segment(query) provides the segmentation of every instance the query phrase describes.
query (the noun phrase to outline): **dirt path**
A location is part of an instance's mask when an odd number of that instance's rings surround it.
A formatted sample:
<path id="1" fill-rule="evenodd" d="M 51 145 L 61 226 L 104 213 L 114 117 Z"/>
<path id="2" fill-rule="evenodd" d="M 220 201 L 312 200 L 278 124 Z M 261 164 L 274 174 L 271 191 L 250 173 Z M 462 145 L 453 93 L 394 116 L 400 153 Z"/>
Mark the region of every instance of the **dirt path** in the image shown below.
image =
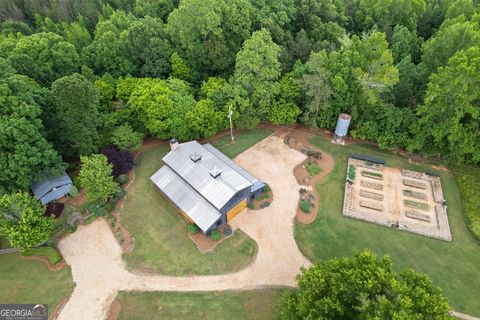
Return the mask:
<path id="1" fill-rule="evenodd" d="M 283 137 L 274 135 L 263 140 L 237 157 L 236 161 L 259 178 L 269 183 L 275 193 L 275 199 L 271 206 L 259 211 L 247 210 L 230 223 L 233 228 L 240 228 L 258 243 L 257 259 L 247 268 L 236 273 L 212 276 L 175 277 L 156 275 L 137 274 L 127 271 L 121 257 L 122 251 L 105 220 L 99 219 L 90 225 L 78 227 L 77 232 L 66 237 L 59 243 L 59 248 L 66 261 L 71 266 L 73 279 L 76 285 L 71 298 L 60 312 L 58 319 L 105 319 L 110 305 L 119 291 L 199 291 L 252 289 L 272 285 L 280 285 L 295 286 L 295 278 L 301 266 L 307 266 L 311 263 L 301 254 L 293 237 L 294 219 L 298 198 L 299 187 L 293 174 L 294 167 L 306 158 L 303 154 L 284 145 Z"/>

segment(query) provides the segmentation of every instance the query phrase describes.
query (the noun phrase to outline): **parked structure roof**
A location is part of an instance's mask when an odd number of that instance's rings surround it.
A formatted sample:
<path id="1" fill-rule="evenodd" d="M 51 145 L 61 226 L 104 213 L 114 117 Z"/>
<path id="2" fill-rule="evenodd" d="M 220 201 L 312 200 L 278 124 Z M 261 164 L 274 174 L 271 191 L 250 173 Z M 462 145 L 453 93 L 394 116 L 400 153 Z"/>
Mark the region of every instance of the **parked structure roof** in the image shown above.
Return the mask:
<path id="1" fill-rule="evenodd" d="M 203 147 L 213 154 L 227 165 L 240 174 L 252 184 L 251 193 L 265 186 L 265 184 L 252 175 L 246 170 L 228 157 L 212 145 L 210 144 L 204 144 Z"/>
<path id="2" fill-rule="evenodd" d="M 206 200 L 171 169 L 167 166 L 164 166 L 159 170 L 150 178 L 157 186 L 175 205 L 189 216 L 202 231 L 206 232 L 220 217 L 220 212 L 217 210 Z"/>
<path id="3" fill-rule="evenodd" d="M 194 189 L 219 211 L 238 191 L 240 191 L 253 185 L 246 178 L 229 166 L 206 148 L 196 141 L 192 141 L 180 144 L 173 150 L 168 153 L 163 159 L 164 162 Z M 191 154 L 200 155 L 201 159 L 195 162 L 189 158 Z M 215 178 L 209 173 L 214 169 L 222 172 Z"/>
<path id="4" fill-rule="evenodd" d="M 49 178 L 39 181 L 33 183 L 31 188 L 35 196 L 40 200 L 42 204 L 46 204 L 50 202 L 60 198 L 67 194 L 70 190 L 72 185 L 72 181 L 68 175 L 65 173 L 62 175 L 57 177 Z"/>
<path id="5" fill-rule="evenodd" d="M 236 193 L 247 188 L 253 191 L 253 187 L 265 186 L 261 182 L 218 150 L 209 144 L 202 145 L 196 141 L 179 144 L 163 158 L 165 165 L 149 178 L 156 186 L 204 232 L 208 231 L 221 216 L 220 211 Z"/>

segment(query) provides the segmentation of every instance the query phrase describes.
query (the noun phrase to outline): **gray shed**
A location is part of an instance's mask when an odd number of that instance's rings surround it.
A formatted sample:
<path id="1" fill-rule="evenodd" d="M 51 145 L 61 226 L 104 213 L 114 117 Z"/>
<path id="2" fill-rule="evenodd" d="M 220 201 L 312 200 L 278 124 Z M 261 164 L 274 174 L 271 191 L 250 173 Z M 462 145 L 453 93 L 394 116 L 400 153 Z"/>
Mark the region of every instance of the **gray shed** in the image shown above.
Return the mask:
<path id="1" fill-rule="evenodd" d="M 35 182 L 32 184 L 31 188 L 36 198 L 38 198 L 44 205 L 50 202 L 58 199 L 68 194 L 72 186 L 72 181 L 68 175 L 65 173 L 62 175 L 57 177 L 49 178 L 41 181 Z"/>

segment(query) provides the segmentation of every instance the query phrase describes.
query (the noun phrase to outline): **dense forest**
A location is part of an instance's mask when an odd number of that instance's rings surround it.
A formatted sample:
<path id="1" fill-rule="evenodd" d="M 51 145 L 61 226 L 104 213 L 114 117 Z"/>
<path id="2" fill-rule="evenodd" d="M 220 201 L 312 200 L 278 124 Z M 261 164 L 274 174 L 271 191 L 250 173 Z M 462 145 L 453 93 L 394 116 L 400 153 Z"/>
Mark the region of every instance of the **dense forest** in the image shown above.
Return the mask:
<path id="1" fill-rule="evenodd" d="M 151 135 L 164 139 L 174 137 L 183 140 L 210 136 L 228 127 L 227 111 L 232 108 L 236 128 L 252 128 L 262 120 L 277 124 L 300 123 L 311 127 L 334 128 L 339 113 L 346 112 L 353 116 L 351 136 L 377 142 L 381 148 L 398 148 L 454 162 L 480 164 L 480 10 L 476 1 L 467 0 L 58 0 L 1 0 L 0 6 L 0 193 L 27 190 L 33 181 L 65 170 L 67 163 L 86 155 L 94 154 L 113 143 L 121 149 L 128 149 L 144 136 Z"/>

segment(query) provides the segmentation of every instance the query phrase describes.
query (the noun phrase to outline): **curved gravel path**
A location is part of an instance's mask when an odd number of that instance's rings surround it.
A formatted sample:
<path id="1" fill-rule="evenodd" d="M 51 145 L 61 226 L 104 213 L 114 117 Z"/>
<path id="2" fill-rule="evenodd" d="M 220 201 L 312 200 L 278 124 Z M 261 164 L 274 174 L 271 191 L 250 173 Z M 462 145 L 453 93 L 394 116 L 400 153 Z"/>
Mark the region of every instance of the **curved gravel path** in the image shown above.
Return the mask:
<path id="1" fill-rule="evenodd" d="M 294 239 L 293 230 L 299 187 L 292 172 L 296 165 L 305 159 L 304 155 L 284 144 L 282 137 L 274 135 L 263 140 L 238 156 L 235 160 L 260 179 L 269 183 L 275 194 L 275 199 L 270 207 L 257 211 L 247 210 L 235 218 L 231 224 L 233 228 L 240 228 L 258 243 L 258 253 L 255 261 L 245 269 L 235 273 L 211 276 L 175 277 L 132 273 L 126 270 L 122 257 L 122 251 L 105 220 L 99 219 L 87 226 L 80 226 L 76 232 L 64 238 L 59 244 L 59 248 L 67 263 L 71 266 L 73 279 L 76 284 L 73 294 L 59 314 L 58 319 L 80 319 L 84 320 L 95 319 L 105 319 L 110 305 L 119 291 L 199 291 L 252 289 L 273 285 L 294 286 L 296 276 L 302 266 L 309 266 L 310 262 L 301 254 Z"/>

